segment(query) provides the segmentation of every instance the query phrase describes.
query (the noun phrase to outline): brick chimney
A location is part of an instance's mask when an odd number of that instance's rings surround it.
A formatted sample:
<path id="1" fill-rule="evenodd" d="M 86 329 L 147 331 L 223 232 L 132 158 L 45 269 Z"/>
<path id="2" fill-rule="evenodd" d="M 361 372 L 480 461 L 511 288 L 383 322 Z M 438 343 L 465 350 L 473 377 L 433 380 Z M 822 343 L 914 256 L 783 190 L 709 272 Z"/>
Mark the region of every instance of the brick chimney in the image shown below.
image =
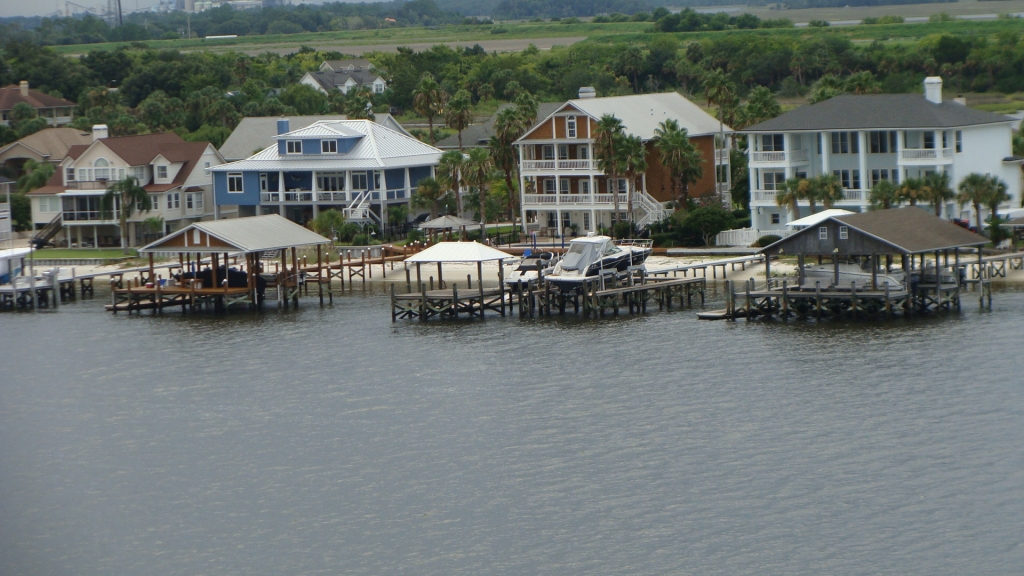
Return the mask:
<path id="1" fill-rule="evenodd" d="M 19 87 L 20 93 L 22 97 L 27 98 L 29 95 L 29 85 L 28 81 L 20 81 Z"/>

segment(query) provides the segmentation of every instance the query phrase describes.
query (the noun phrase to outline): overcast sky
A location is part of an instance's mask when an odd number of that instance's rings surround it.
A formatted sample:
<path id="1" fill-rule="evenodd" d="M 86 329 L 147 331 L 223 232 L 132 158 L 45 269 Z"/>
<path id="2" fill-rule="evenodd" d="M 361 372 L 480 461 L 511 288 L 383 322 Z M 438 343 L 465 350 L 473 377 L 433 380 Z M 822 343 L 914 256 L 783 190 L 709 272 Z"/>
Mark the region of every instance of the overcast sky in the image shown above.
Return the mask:
<path id="1" fill-rule="evenodd" d="M 65 6 L 64 0 L 0 0 L 0 17 L 21 16 L 47 16 L 59 11 L 63 14 Z M 127 12 L 139 9 L 147 9 L 157 5 L 159 0 L 122 0 L 122 10 Z M 107 0 L 71 0 L 75 4 L 95 8 L 100 12 L 104 11 L 107 5 Z M 321 0 L 305 0 L 306 3 L 321 3 Z M 339 0 L 349 2 L 362 0 Z M 296 4 L 301 2 L 294 0 Z"/>

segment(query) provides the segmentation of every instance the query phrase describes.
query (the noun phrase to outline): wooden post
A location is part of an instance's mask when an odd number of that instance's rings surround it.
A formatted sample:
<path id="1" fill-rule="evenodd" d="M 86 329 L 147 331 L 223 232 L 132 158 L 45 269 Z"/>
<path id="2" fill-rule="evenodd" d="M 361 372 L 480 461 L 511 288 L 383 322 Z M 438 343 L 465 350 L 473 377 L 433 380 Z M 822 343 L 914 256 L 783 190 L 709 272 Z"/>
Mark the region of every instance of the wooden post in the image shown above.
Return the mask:
<path id="1" fill-rule="evenodd" d="M 750 282 L 746 282 L 746 320 L 749 321 L 751 320 L 751 305 L 750 286 Z"/>
<path id="2" fill-rule="evenodd" d="M 802 254 L 798 254 L 798 286 L 802 286 L 804 284 L 805 276 L 805 256 Z"/>
<path id="3" fill-rule="evenodd" d="M 420 287 L 421 296 L 420 305 L 420 320 L 425 322 L 427 311 L 427 290 L 425 286 L 421 284 Z"/>
<path id="4" fill-rule="evenodd" d="M 820 320 L 822 311 L 821 304 L 820 285 L 820 281 L 815 281 L 815 295 L 816 307 L 817 319 Z"/>
<path id="5" fill-rule="evenodd" d="M 480 312 L 481 318 L 484 318 L 484 289 L 482 279 L 482 262 L 478 260 L 477 264 L 478 278 L 478 282 L 480 302 Z"/>
<path id="6" fill-rule="evenodd" d="M 892 312 L 890 297 L 890 287 L 888 282 L 886 282 L 884 287 L 885 297 L 885 310 L 886 318 L 891 318 Z"/>
<path id="7" fill-rule="evenodd" d="M 954 252 L 955 258 L 955 264 L 954 269 L 956 285 L 956 303 L 957 311 L 961 311 L 961 268 L 959 248 L 955 248 Z"/>
<path id="8" fill-rule="evenodd" d="M 853 319 L 856 320 L 857 316 L 857 300 L 856 283 L 854 280 L 851 284 L 851 300 Z"/>
<path id="9" fill-rule="evenodd" d="M 323 306 L 324 300 L 323 285 L 322 281 L 323 277 L 322 246 L 318 244 L 317 247 L 317 265 L 318 269 L 317 273 L 318 281 L 318 288 L 320 305 Z"/>
<path id="10" fill-rule="evenodd" d="M 391 311 L 392 321 L 393 323 L 397 320 L 396 303 L 396 297 L 394 284 L 392 283 L 390 287 L 390 293 Z"/>
<path id="11" fill-rule="evenodd" d="M 453 284 L 452 293 L 451 309 L 450 313 L 453 318 L 458 319 L 458 305 L 459 301 L 457 289 L 457 284 Z M 469 315 L 472 316 L 472 311 Z"/>
<path id="12" fill-rule="evenodd" d="M 416 262 L 416 271 L 417 283 L 418 287 L 422 286 L 421 273 L 421 264 L 420 262 Z"/>
<path id="13" fill-rule="evenodd" d="M 501 298 L 501 315 L 505 317 L 505 307 L 506 309 L 505 297 L 506 293 L 504 281 L 503 261 L 498 260 L 498 270 L 499 286 Z M 510 314 L 512 313 L 511 302 L 509 302 L 508 305 Z"/>
<path id="14" fill-rule="evenodd" d="M 878 291 L 877 282 L 877 278 L 878 258 L 876 254 L 872 254 L 870 258 L 872 269 L 872 291 Z"/>
<path id="15" fill-rule="evenodd" d="M 789 306 L 788 297 L 788 281 L 783 279 L 782 284 L 782 297 L 781 316 L 783 320 L 787 319 L 788 315 Z"/>
<path id="16" fill-rule="evenodd" d="M 442 270 L 442 263 L 437 261 L 438 279 L 438 288 L 443 290 L 444 286 Z"/>
<path id="17" fill-rule="evenodd" d="M 771 258 L 771 254 L 765 254 L 765 262 L 766 284 L 766 288 L 770 290 L 771 276 L 770 264 Z"/>

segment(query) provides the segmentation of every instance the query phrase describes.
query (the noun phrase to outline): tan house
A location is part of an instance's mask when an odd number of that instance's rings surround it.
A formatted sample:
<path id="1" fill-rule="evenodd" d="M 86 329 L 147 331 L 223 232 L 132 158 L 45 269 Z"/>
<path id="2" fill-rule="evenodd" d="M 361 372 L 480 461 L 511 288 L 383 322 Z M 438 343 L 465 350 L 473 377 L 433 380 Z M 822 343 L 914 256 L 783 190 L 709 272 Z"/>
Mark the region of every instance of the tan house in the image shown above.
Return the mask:
<path id="1" fill-rule="evenodd" d="M 58 164 L 63 161 L 72 146 L 88 144 L 93 140 L 89 132 L 68 128 L 48 128 L 27 136 L 0 148 L 0 164 L 7 168 L 10 174 L 21 174 L 24 165 L 29 159 L 40 163 L 47 162 Z"/>
<path id="2" fill-rule="evenodd" d="M 72 122 L 74 110 L 76 104 L 67 100 L 30 89 L 28 81 L 21 81 L 19 85 L 10 85 L 0 88 L 0 124 L 9 125 L 9 114 L 18 103 L 26 103 L 33 107 L 39 116 L 45 119 L 52 126 L 61 126 Z"/>
<path id="3" fill-rule="evenodd" d="M 135 212 L 130 218 L 129 245 L 136 245 L 145 240 L 146 231 L 137 224 L 155 216 L 164 220 L 164 230 L 148 231 L 152 234 L 168 233 L 196 221 L 213 219 L 214 208 L 211 167 L 225 162 L 223 156 L 208 142 L 186 142 L 173 133 L 165 133 L 107 138 L 105 125 L 93 128 L 94 139 L 90 144 L 73 146 L 47 185 L 30 193 L 34 227 L 45 231 L 52 241 L 78 246 L 116 246 L 121 244 L 118 213 L 103 214 L 99 203 L 109 185 L 130 176 L 134 177 L 150 195 L 153 208 L 150 212 Z"/>
<path id="4" fill-rule="evenodd" d="M 720 129 L 719 121 L 676 92 L 652 94 L 596 98 L 592 88 L 583 88 L 578 99 L 569 101 L 541 120 L 516 142 L 520 153 L 521 197 L 522 217 L 528 231 L 537 231 L 544 235 L 558 235 L 575 225 L 581 234 L 611 226 L 615 193 L 619 194 L 620 222 L 627 219 L 628 196 L 625 177 L 613 181 L 600 170 L 593 151 L 598 123 L 606 113 L 621 120 L 627 135 L 640 136 L 647 148 L 648 170 L 642 176 L 633 198 L 636 223 L 640 228 L 667 216 L 666 203 L 674 199 L 670 172 L 661 163 L 659 154 L 654 147 L 655 132 L 662 122 L 674 118 L 687 132 L 704 159 L 704 177 L 689 189 L 691 199 L 721 195 L 723 203 L 729 203 L 729 155 L 727 149 L 715 150 L 715 141 Z M 726 141 L 733 130 L 725 125 Z"/>

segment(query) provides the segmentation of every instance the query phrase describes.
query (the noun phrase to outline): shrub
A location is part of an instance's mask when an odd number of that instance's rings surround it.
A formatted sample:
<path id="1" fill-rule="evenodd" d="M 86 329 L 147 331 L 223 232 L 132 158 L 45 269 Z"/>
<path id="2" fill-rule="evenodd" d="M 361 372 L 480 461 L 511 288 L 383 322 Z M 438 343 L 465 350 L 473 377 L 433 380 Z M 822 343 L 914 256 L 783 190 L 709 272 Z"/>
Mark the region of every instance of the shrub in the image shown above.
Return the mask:
<path id="1" fill-rule="evenodd" d="M 651 238 L 655 247 L 675 247 L 677 244 L 677 240 L 675 234 L 671 232 L 652 233 Z"/>
<path id="2" fill-rule="evenodd" d="M 808 26 L 813 27 L 829 27 L 830 23 L 825 20 L 816 19 L 808 21 Z"/>
<path id="3" fill-rule="evenodd" d="M 770 245 L 780 240 L 781 240 L 781 236 L 775 235 L 766 235 L 761 237 L 754 243 L 753 247 L 765 247 Z"/>
<path id="4" fill-rule="evenodd" d="M 617 238 L 632 238 L 635 236 L 633 223 L 629 222 L 619 222 L 614 225 L 614 236 Z"/>
<path id="5" fill-rule="evenodd" d="M 504 34 L 508 33 L 509 30 L 507 28 L 500 26 L 496 26 L 492 28 L 491 27 L 490 33 L 493 34 Z"/>

